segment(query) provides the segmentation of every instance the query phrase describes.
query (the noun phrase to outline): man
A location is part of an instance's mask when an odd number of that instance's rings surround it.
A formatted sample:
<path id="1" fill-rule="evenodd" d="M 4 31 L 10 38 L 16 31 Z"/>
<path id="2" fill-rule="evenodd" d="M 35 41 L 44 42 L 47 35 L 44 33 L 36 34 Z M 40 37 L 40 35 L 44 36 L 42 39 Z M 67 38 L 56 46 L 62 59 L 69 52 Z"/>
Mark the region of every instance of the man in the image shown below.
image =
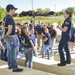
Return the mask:
<path id="1" fill-rule="evenodd" d="M 32 18 L 29 25 L 29 30 L 32 28 L 34 28 L 34 20 Z"/>
<path id="2" fill-rule="evenodd" d="M 15 13 L 15 9 L 16 10 L 18 9 L 14 7 L 14 6 L 10 4 L 6 6 L 7 14 L 5 18 L 4 17 L 5 29 L 5 33 L 3 39 L 7 40 L 6 41 L 8 52 L 8 64 L 9 68 L 7 69 L 12 69 L 13 72 L 19 72 L 23 71 L 23 69 L 19 69 L 17 64 L 16 57 L 16 44 L 15 31 L 15 23 L 12 17 Z"/>
<path id="3" fill-rule="evenodd" d="M 57 33 L 56 30 L 55 30 L 53 25 L 51 25 L 51 29 L 49 29 L 49 32 L 51 36 L 50 45 L 51 52 L 51 56 L 54 56 L 54 52 L 53 48 L 55 44 L 56 38 Z"/>
<path id="4" fill-rule="evenodd" d="M 41 21 L 38 21 L 38 24 L 36 28 L 37 39 L 38 43 L 38 49 L 41 47 L 40 42 L 42 39 L 42 35 L 44 31 L 44 29 L 41 23 Z"/>
<path id="5" fill-rule="evenodd" d="M 42 58 L 44 58 L 44 54 L 47 50 L 48 58 L 49 61 L 50 59 L 50 53 L 49 49 L 50 45 L 49 47 L 49 41 L 51 38 L 50 34 L 49 33 L 48 28 L 45 28 L 44 30 L 43 43 L 42 48 L 43 46 L 42 53 Z"/>

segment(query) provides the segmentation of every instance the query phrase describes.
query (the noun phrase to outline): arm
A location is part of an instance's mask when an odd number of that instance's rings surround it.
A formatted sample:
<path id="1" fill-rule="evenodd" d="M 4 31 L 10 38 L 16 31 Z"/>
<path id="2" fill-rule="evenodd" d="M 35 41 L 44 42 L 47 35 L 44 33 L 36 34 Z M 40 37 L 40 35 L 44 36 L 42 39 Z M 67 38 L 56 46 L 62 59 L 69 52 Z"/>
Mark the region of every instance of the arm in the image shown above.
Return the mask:
<path id="1" fill-rule="evenodd" d="M 12 25 L 8 25 L 8 30 L 5 36 L 3 37 L 5 38 L 11 34 L 12 30 Z"/>
<path id="2" fill-rule="evenodd" d="M 30 43 L 33 49 L 34 51 L 35 49 L 35 47 L 31 39 L 30 42 Z"/>
<path id="3" fill-rule="evenodd" d="M 42 41 L 45 42 L 49 39 L 47 38 L 46 38 Z"/>
<path id="4" fill-rule="evenodd" d="M 63 26 L 65 27 L 63 28 L 59 26 L 57 26 L 57 28 L 64 32 L 66 32 L 68 28 L 67 26 Z"/>
<path id="5" fill-rule="evenodd" d="M 0 47 L 3 51 L 4 49 L 4 48 L 1 41 L 0 42 Z"/>

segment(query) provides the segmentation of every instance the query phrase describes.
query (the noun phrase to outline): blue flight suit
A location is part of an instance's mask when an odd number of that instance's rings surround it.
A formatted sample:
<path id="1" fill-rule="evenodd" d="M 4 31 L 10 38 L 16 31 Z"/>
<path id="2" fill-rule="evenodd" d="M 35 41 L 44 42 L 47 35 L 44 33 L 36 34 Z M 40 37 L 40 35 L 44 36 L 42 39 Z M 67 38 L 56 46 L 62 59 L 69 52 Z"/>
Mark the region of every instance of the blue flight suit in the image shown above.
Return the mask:
<path id="1" fill-rule="evenodd" d="M 70 51 L 68 45 L 68 43 L 70 39 L 70 33 L 72 22 L 71 24 L 71 20 L 72 19 L 69 18 L 65 19 L 64 24 L 63 22 L 62 28 L 64 28 L 64 26 L 68 27 L 67 31 L 65 32 L 62 31 L 61 39 L 59 45 L 58 50 L 59 48 L 60 61 L 61 64 L 66 64 L 67 62 L 71 62 L 71 58 Z M 63 48 L 65 50 L 66 54 L 66 61 L 65 58 Z"/>

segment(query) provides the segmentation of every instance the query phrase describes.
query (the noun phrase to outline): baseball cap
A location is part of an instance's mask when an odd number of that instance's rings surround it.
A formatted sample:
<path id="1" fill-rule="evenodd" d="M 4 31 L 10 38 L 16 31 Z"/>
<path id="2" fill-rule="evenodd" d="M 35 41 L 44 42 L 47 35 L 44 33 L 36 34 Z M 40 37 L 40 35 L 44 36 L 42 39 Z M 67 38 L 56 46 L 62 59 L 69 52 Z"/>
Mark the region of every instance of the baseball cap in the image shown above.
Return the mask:
<path id="1" fill-rule="evenodd" d="M 33 18 L 32 20 L 31 18 L 30 22 L 34 22 Z"/>
<path id="2" fill-rule="evenodd" d="M 8 10 L 13 9 L 17 10 L 19 8 L 14 7 L 12 4 L 8 4 L 6 7 L 7 12 Z"/>

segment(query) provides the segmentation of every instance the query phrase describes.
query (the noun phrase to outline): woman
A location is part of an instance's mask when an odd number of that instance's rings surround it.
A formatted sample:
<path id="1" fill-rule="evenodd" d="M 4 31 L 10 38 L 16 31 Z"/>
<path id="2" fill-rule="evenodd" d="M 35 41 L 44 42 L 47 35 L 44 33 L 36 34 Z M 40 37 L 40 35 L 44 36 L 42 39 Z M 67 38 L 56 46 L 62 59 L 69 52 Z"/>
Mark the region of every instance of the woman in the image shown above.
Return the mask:
<path id="1" fill-rule="evenodd" d="M 61 39 L 59 45 L 59 49 L 58 47 L 59 51 L 60 59 L 60 64 L 59 62 L 58 66 L 66 66 L 66 64 L 70 64 L 71 62 L 71 58 L 70 51 L 68 45 L 68 43 L 70 39 L 70 34 L 71 26 L 72 22 L 71 24 L 72 13 L 70 11 L 66 10 L 64 13 L 64 16 L 65 20 L 62 26 L 59 25 L 56 27 L 62 31 Z M 63 49 L 65 50 L 66 54 L 66 59 L 65 61 L 65 57 Z"/>
<path id="2" fill-rule="evenodd" d="M 23 31 L 24 33 L 22 37 L 23 38 L 24 50 L 26 60 L 25 61 L 25 67 L 33 68 L 32 67 L 32 62 L 33 56 L 33 52 L 35 49 L 35 40 L 34 33 L 34 29 L 30 29 L 30 34 L 29 36 L 28 30 L 25 26 L 23 29 Z M 29 65 L 28 63 L 29 61 Z"/>

